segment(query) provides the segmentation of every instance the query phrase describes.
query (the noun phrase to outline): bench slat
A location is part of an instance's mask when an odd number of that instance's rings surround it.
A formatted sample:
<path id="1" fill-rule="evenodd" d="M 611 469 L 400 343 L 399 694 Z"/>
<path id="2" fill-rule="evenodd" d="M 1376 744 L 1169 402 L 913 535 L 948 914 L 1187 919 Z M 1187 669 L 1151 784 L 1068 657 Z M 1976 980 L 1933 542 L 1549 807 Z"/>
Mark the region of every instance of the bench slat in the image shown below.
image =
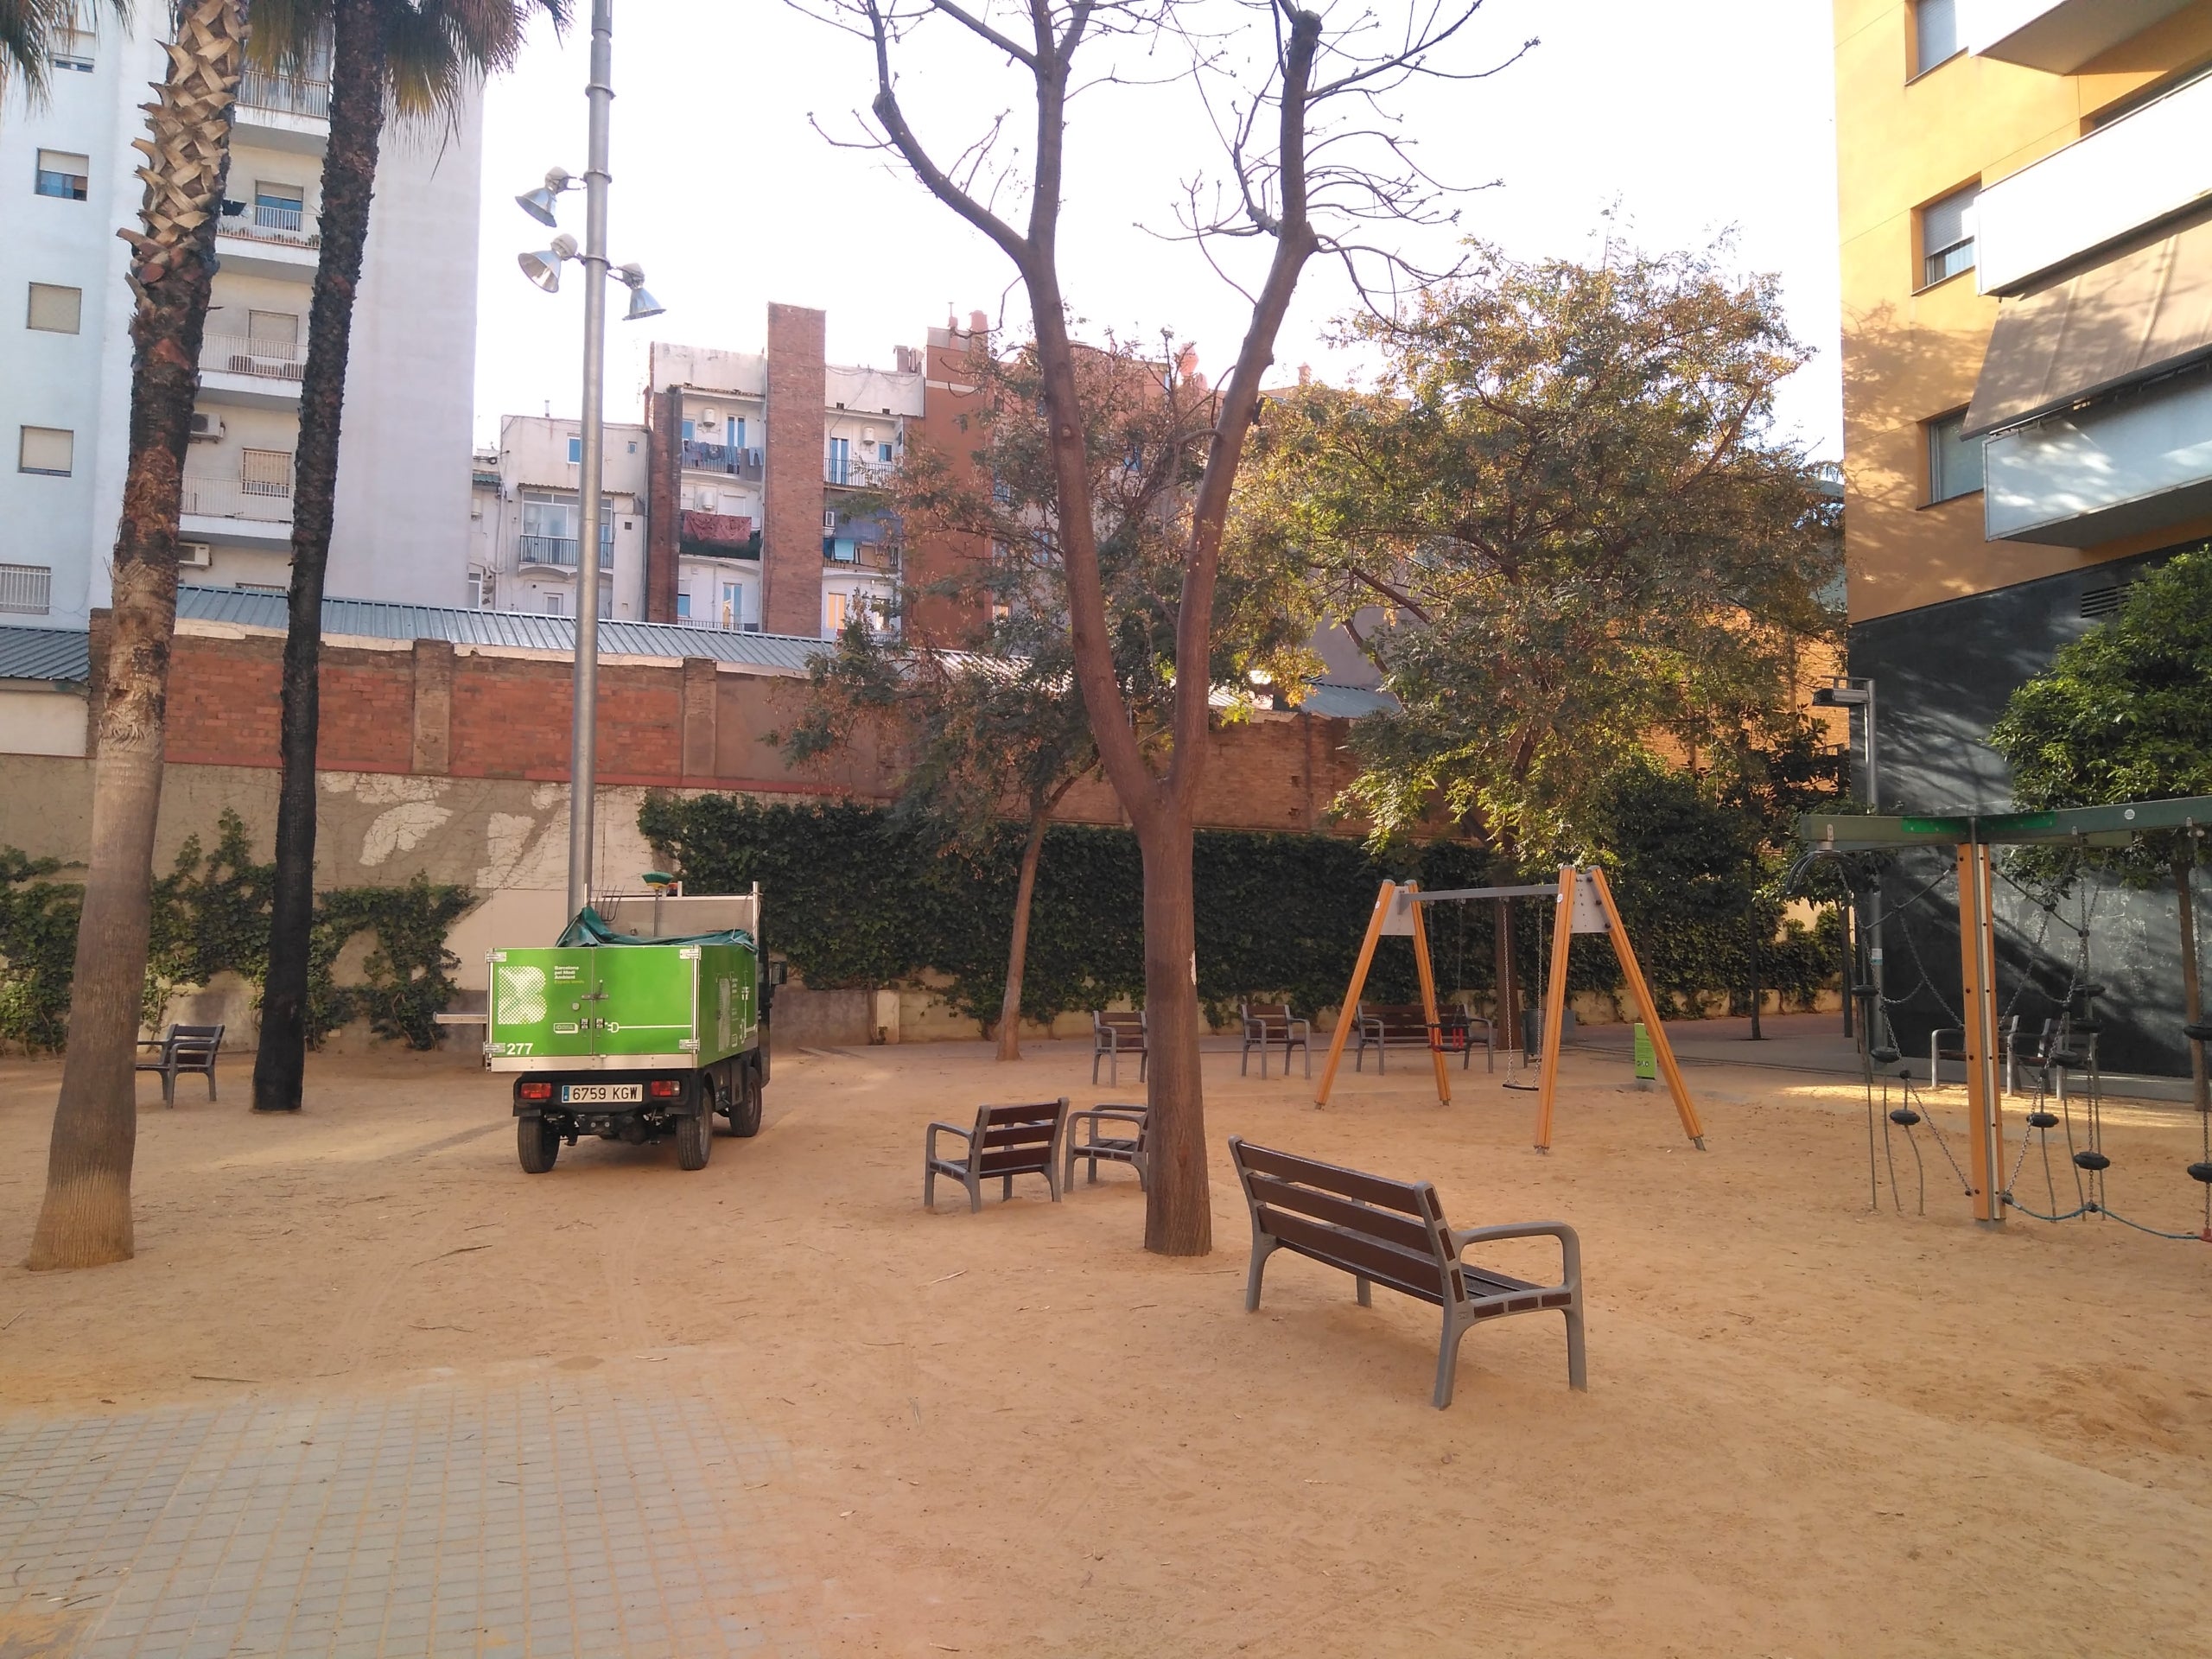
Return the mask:
<path id="1" fill-rule="evenodd" d="M 1006 1124 L 986 1128 L 982 1136 L 982 1144 L 988 1147 L 1021 1144 L 1041 1144 L 1051 1140 L 1056 1131 L 1056 1124 L 1049 1121 L 1042 1123 L 1023 1123 Z"/>
<path id="2" fill-rule="evenodd" d="M 1426 1185 L 1398 1182 L 1238 1141 L 1234 1153 L 1245 1168 L 1353 1198 L 1388 1210 L 1427 1217 L 1432 1215 L 1432 1206 L 1424 1198 Z"/>
<path id="3" fill-rule="evenodd" d="M 985 1152 L 976 1166 L 978 1174 L 983 1176 L 1046 1171 L 1052 1163 L 1048 1149 L 1020 1149 L 1016 1150 Z"/>
<path id="4" fill-rule="evenodd" d="M 1405 1293 L 1440 1304 L 1446 1299 L 1441 1267 L 1433 1255 L 1416 1255 L 1370 1237 L 1356 1235 L 1265 1205 L 1258 1211 L 1262 1230 L 1289 1247 L 1332 1266 L 1386 1283 Z"/>
<path id="5" fill-rule="evenodd" d="M 1356 1202 L 1306 1186 L 1294 1184 L 1255 1170 L 1249 1174 L 1254 1197 L 1265 1204 L 1296 1211 L 1358 1233 L 1376 1236 L 1395 1246 L 1430 1258 L 1435 1254 L 1436 1244 L 1426 1224 L 1397 1213 Z"/>

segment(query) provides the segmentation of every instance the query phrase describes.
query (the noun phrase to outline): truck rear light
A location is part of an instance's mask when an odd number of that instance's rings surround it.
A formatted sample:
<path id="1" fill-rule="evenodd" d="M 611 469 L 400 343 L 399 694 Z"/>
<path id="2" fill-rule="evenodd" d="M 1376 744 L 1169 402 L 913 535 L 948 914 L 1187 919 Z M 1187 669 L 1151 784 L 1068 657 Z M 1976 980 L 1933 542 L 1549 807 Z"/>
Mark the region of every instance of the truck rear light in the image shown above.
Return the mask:
<path id="1" fill-rule="evenodd" d="M 679 1097 L 682 1092 L 682 1084 L 679 1081 L 669 1079 L 654 1079 L 647 1084 L 647 1095 L 652 1099 L 672 1099 Z"/>
<path id="2" fill-rule="evenodd" d="M 529 1101 L 547 1101 L 552 1098 L 553 1086 L 550 1082 L 531 1080 L 518 1083 L 517 1090 L 518 1098 Z"/>

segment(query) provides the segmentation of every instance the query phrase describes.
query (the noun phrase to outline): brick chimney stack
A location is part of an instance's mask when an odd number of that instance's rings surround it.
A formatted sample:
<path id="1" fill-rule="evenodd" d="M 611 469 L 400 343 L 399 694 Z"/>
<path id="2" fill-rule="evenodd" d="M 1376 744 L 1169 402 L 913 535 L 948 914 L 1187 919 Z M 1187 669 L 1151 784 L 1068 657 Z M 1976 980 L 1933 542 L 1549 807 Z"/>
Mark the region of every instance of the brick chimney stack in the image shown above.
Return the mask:
<path id="1" fill-rule="evenodd" d="M 763 627 L 767 632 L 814 638 L 822 634 L 822 527 L 824 505 L 825 314 L 818 309 L 772 302 L 768 308 L 762 553 Z"/>

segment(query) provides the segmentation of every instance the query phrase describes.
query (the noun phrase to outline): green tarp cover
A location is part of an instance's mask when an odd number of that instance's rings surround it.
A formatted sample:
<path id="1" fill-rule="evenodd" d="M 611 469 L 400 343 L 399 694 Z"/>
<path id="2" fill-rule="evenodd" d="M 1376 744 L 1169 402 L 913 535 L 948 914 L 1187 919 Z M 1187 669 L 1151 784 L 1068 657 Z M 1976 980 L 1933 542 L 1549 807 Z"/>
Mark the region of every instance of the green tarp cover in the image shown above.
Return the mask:
<path id="1" fill-rule="evenodd" d="M 561 947 L 588 946 L 628 946 L 702 944 L 733 944 L 758 949 L 753 937 L 744 930 L 732 929 L 669 938 L 645 938 L 615 933 L 594 908 L 587 906 L 564 931 L 556 943 Z"/>

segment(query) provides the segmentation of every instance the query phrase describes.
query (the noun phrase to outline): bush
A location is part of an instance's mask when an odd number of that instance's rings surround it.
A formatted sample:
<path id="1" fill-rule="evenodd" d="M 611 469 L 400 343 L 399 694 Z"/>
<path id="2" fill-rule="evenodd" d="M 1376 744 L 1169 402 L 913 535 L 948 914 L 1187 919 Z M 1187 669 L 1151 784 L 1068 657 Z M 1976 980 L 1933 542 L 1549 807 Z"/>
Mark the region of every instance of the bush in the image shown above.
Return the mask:
<path id="1" fill-rule="evenodd" d="M 82 893 L 79 885 L 46 880 L 60 867 L 56 860 L 33 860 L 15 848 L 0 847 L 0 1044 L 13 1044 L 33 1054 L 60 1051 L 64 1046 Z"/>

